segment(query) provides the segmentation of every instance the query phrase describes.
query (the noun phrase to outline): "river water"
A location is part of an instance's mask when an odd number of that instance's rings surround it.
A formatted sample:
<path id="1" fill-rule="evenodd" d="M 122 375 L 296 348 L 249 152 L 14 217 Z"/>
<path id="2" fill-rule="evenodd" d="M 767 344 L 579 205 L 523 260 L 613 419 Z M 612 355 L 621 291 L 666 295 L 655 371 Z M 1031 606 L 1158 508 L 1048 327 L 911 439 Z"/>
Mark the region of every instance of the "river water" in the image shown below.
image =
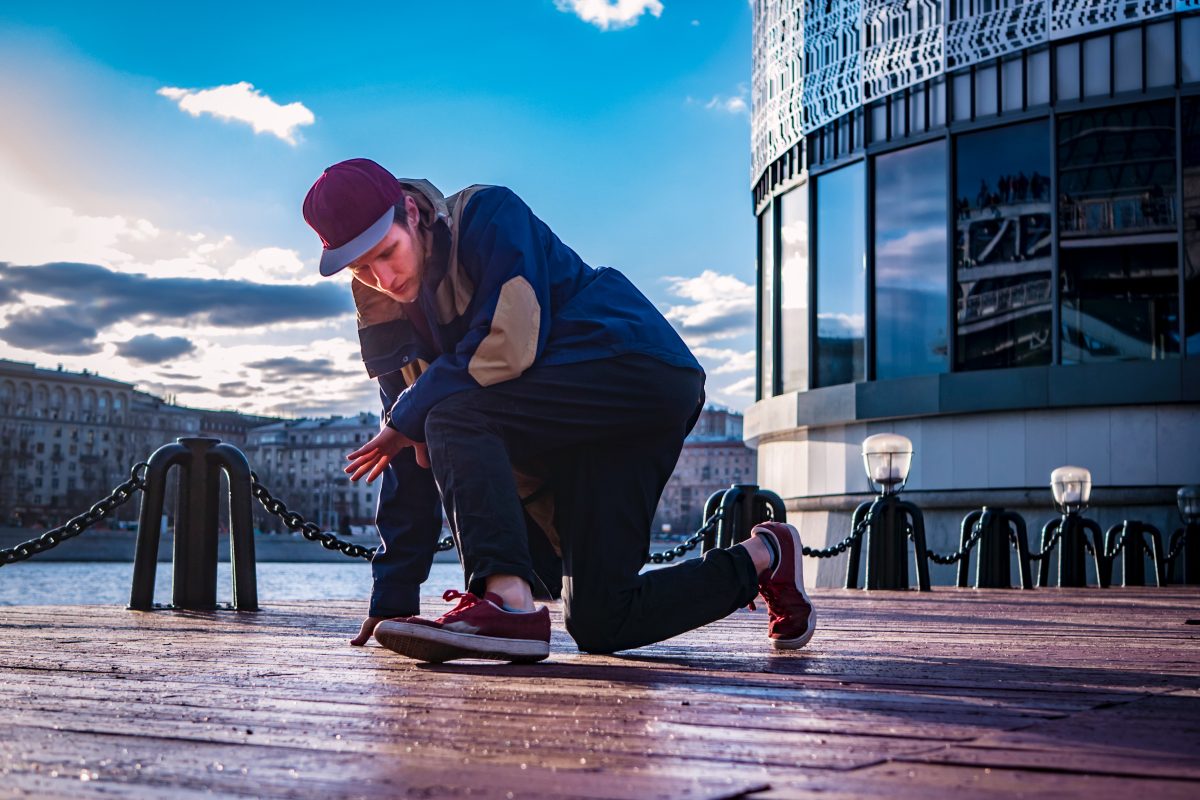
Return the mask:
<path id="1" fill-rule="evenodd" d="M 33 560 L 0 567 L 0 606 L 25 605 L 124 605 L 128 603 L 132 579 L 132 563 L 39 562 Z M 263 605 L 286 600 L 361 600 L 365 611 L 371 588 L 370 565 L 364 561 L 348 561 L 344 563 L 258 563 L 257 568 L 258 600 Z M 424 591 L 428 594 L 439 594 L 446 588 L 462 589 L 462 573 L 458 563 L 434 563 Z M 170 603 L 172 579 L 171 563 L 159 563 L 153 600 L 160 603 Z M 218 563 L 218 602 L 231 601 L 231 577 L 229 563 Z"/>

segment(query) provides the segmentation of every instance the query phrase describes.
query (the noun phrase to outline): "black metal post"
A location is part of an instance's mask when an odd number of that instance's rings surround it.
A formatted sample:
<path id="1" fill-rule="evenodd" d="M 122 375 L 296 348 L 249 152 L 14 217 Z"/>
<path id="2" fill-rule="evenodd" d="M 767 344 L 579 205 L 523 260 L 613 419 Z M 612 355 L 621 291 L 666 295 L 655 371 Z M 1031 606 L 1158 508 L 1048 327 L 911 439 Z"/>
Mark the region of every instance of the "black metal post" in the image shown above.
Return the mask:
<path id="1" fill-rule="evenodd" d="M 228 476 L 233 590 L 233 607 L 239 610 L 257 610 L 257 599 L 249 466 L 243 454 L 235 447 L 207 437 L 186 437 L 158 449 L 150 458 L 146 476 L 135 556 L 133 583 L 129 608 L 135 610 L 152 610 L 160 524 L 164 502 L 167 473 L 172 467 L 179 466 L 178 498 L 174 534 L 172 607 L 193 610 L 211 610 L 216 608 L 216 588 L 220 471 L 224 470 Z"/>
<path id="2" fill-rule="evenodd" d="M 1056 548 L 1058 555 L 1057 586 L 1062 587 L 1087 587 L 1086 567 L 1087 549 L 1090 544 L 1093 549 L 1094 562 L 1100 587 L 1108 588 L 1111 578 L 1111 564 L 1105 554 L 1106 543 L 1104 533 L 1095 521 L 1082 516 L 1078 512 L 1072 511 L 1047 522 L 1042 531 L 1040 547 L 1043 556 L 1039 570 L 1039 586 L 1047 586 L 1049 581 L 1050 557 L 1046 550 L 1056 531 L 1060 534 Z"/>
<path id="3" fill-rule="evenodd" d="M 976 524 L 982 524 L 981 520 L 988 511 L 987 506 L 980 510 L 974 510 L 965 515 L 960 526 L 960 551 L 964 551 Z M 958 562 L 956 578 L 956 587 L 961 588 L 967 588 L 969 579 L 970 553 L 968 549 Z M 991 519 L 989 515 L 989 524 Z M 977 573 L 977 582 L 979 577 Z"/>
<path id="4" fill-rule="evenodd" d="M 852 540 L 847 555 L 847 569 L 845 583 L 845 589 L 858 589 L 858 576 L 861 558 L 862 546 L 862 536 Z M 857 530 L 874 511 L 881 498 L 877 498 L 870 501 L 866 501 L 860 504 L 853 513 L 851 523 L 851 531 Z"/>
<path id="5" fill-rule="evenodd" d="M 1017 549 L 1019 577 L 1023 589 L 1031 590 L 1034 588 L 1030 553 L 1026 523 L 1024 519 L 1020 514 L 1010 511 L 1004 511 L 999 514 L 1000 518 L 1011 531 L 1010 535 Z"/>
<path id="6" fill-rule="evenodd" d="M 871 504 L 865 536 L 866 564 L 864 584 L 866 589 L 900 590 L 909 588 L 907 560 L 907 539 L 913 538 L 914 556 L 919 591 L 930 591 L 923 513 L 916 505 L 901 500 L 895 495 L 883 495 Z M 847 573 L 847 588 L 855 588 L 860 549 L 852 544 Z M 854 524 L 861 523 L 861 506 L 855 511 Z"/>
<path id="7" fill-rule="evenodd" d="M 1188 523 L 1182 528 L 1176 530 L 1171 539 L 1171 550 L 1182 540 L 1182 550 L 1178 552 L 1172 565 L 1173 569 L 1171 580 L 1183 584 L 1200 584 L 1200 523 Z"/>
<path id="8" fill-rule="evenodd" d="M 705 504 L 702 523 L 707 523 L 718 511 L 721 507 L 721 503 L 724 497 L 725 490 L 719 490 L 710 495 Z M 703 537 L 702 544 L 702 552 L 706 552 L 717 547 L 717 525 L 706 531 Z"/>

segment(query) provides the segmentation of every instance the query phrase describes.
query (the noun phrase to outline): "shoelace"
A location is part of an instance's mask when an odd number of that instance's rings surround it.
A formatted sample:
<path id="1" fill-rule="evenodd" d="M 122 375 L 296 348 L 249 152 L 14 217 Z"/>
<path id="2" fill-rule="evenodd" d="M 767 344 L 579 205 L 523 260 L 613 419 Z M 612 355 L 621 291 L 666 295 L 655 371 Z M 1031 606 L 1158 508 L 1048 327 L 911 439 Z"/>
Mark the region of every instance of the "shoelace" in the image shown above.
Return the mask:
<path id="1" fill-rule="evenodd" d="M 462 592 L 452 589 L 447 589 L 443 595 L 443 600 L 447 602 L 451 602 L 455 600 L 459 601 L 455 607 L 438 618 L 438 623 L 480 602 L 480 598 L 469 592 Z"/>

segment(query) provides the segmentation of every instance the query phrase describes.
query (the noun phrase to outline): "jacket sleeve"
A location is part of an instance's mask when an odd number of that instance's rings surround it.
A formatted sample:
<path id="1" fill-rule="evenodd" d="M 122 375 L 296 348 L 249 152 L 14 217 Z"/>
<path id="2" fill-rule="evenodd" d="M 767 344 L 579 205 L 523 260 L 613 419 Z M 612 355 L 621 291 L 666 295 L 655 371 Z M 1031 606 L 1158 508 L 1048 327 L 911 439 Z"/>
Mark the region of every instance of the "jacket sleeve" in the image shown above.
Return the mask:
<path id="1" fill-rule="evenodd" d="M 555 236 L 512 191 L 502 187 L 489 187 L 473 195 L 462 215 L 458 249 L 459 262 L 476 287 L 466 313 L 469 328 L 453 350 L 436 358 L 416 382 L 401 394 L 392 408 L 388 424 L 416 442 L 425 441 L 425 420 L 430 410 L 444 398 L 467 389 L 488 386 L 518 377 L 533 364 L 545 349 L 550 329 L 550 267 L 547 255 Z"/>

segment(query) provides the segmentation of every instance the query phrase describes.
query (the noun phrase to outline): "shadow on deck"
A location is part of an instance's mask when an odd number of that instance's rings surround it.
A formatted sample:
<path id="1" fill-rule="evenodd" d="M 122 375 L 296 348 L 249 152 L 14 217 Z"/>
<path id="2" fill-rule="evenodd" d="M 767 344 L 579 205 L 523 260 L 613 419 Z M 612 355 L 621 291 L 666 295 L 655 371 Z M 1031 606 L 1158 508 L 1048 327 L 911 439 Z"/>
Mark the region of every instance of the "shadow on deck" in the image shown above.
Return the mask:
<path id="1" fill-rule="evenodd" d="M 685 636 L 614 657 L 580 655 L 556 621 L 551 661 L 538 665 L 416 664 L 375 646 L 357 650 L 345 642 L 357 627 L 359 604 L 270 603 L 258 614 L 136 613 L 113 607 L 4 607 L 0 617 L 0 797 L 481 797 L 759 798 L 996 796 L 1197 797 L 1200 786 L 1200 589 L 1172 588 L 1011 591 L 938 589 L 930 594 L 816 590 L 821 623 L 809 649 L 777 654 L 765 643 L 765 612 L 744 612 Z M 441 600 L 429 600 L 425 610 L 440 613 Z"/>

